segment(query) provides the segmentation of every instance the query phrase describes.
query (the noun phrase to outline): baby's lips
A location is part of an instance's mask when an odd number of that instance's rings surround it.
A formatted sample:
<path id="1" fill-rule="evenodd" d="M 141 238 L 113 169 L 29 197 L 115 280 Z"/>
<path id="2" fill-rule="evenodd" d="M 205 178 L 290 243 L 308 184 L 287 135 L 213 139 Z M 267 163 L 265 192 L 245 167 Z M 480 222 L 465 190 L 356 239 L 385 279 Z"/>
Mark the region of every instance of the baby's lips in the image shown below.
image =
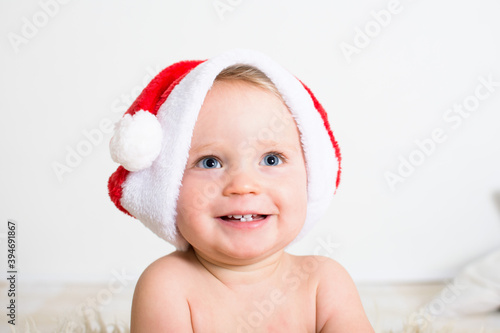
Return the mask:
<path id="1" fill-rule="evenodd" d="M 249 213 L 245 214 L 232 214 L 222 215 L 218 217 L 221 218 L 236 219 L 247 218 L 252 218 L 265 217 L 269 215 L 267 214 L 252 213 Z"/>
<path id="2" fill-rule="evenodd" d="M 269 211 L 265 210 L 258 210 L 260 209 L 250 210 L 251 209 L 242 210 L 236 209 L 238 210 L 233 210 L 224 212 L 216 216 L 218 217 L 239 216 L 240 218 L 244 216 L 257 216 L 261 215 L 263 216 L 274 215 L 274 213 L 270 213 Z"/>

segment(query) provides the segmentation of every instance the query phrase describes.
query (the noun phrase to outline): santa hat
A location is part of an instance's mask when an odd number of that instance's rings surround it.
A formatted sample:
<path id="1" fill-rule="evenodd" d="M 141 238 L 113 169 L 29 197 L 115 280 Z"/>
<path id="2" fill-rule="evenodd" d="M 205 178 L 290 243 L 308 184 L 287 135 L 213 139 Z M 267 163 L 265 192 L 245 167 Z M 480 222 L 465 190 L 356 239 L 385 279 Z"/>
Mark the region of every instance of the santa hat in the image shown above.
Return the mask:
<path id="1" fill-rule="evenodd" d="M 174 64 L 161 71 L 145 88 L 115 127 L 115 132 L 110 143 L 110 149 L 113 160 L 121 165 L 110 177 L 108 186 L 111 199 L 120 210 L 138 219 L 160 237 L 171 243 L 179 250 L 186 250 L 189 245 L 179 232 L 176 225 L 176 206 L 184 170 L 188 159 L 191 139 L 197 117 L 205 98 L 217 75 L 223 70 L 231 65 L 240 64 L 250 65 L 260 70 L 273 82 L 293 116 L 298 127 L 306 164 L 308 200 L 306 221 L 298 238 L 304 235 L 325 212 L 340 180 L 340 151 L 329 125 L 326 112 L 307 86 L 265 55 L 252 50 L 233 50 L 204 61 L 182 61 Z"/>

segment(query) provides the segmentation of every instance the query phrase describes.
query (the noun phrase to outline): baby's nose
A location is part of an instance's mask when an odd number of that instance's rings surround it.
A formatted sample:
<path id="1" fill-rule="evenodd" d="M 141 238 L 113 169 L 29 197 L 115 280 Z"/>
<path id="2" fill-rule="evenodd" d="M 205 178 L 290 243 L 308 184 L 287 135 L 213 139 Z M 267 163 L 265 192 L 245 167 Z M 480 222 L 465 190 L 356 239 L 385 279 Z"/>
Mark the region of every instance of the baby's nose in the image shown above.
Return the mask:
<path id="1" fill-rule="evenodd" d="M 261 191 L 261 185 L 257 175 L 253 170 L 247 169 L 241 169 L 230 173 L 227 180 L 223 190 L 223 195 L 226 196 L 236 195 L 251 194 L 259 194 Z"/>

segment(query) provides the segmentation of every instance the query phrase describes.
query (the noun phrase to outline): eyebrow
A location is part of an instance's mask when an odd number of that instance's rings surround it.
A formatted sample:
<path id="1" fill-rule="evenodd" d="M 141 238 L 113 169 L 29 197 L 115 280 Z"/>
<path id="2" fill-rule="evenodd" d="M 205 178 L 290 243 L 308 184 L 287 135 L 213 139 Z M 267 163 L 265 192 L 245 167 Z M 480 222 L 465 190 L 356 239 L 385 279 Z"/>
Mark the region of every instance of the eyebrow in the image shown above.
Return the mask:
<path id="1" fill-rule="evenodd" d="M 281 142 L 277 142 L 273 140 L 265 140 L 257 139 L 257 141 L 258 143 L 267 147 L 277 147 L 281 149 L 292 150 L 300 150 L 302 149 L 300 144 L 300 142 L 298 146 L 287 143 Z"/>
<path id="2" fill-rule="evenodd" d="M 300 144 L 297 146 L 286 143 L 280 142 L 273 140 L 260 139 L 256 139 L 248 143 L 249 146 L 256 147 L 263 146 L 269 149 L 274 149 L 286 151 L 301 151 L 302 149 Z M 191 147 L 190 153 L 196 155 L 206 151 L 213 152 L 224 148 L 223 144 L 216 142 L 210 142 L 199 145 L 195 147 Z"/>
<path id="3" fill-rule="evenodd" d="M 222 146 L 218 143 L 216 142 L 214 143 L 210 142 L 208 143 L 202 144 L 195 147 L 191 147 L 191 153 L 197 154 L 201 152 L 201 151 L 210 150 L 216 150 Z"/>

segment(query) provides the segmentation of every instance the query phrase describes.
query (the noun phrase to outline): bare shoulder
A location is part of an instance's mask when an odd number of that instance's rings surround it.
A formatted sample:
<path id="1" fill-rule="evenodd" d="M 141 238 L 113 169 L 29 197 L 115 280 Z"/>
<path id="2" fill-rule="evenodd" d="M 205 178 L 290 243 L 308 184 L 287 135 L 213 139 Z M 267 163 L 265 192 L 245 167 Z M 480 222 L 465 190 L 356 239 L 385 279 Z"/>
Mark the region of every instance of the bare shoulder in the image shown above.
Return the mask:
<path id="1" fill-rule="evenodd" d="M 317 283 L 321 284 L 325 282 L 329 283 L 334 282 L 342 282 L 345 280 L 352 281 L 346 270 L 336 261 L 328 257 L 317 255 L 296 256 L 292 255 L 293 264 L 303 271 L 307 272 L 311 278 L 313 278 Z"/>
<path id="2" fill-rule="evenodd" d="M 344 267 L 334 260 L 330 258 L 319 256 L 312 256 L 318 264 L 317 275 L 317 292 L 316 296 L 317 316 L 317 326 L 320 332 L 332 333 L 335 332 L 356 332 L 363 333 L 374 332 L 366 316 L 356 287 L 352 279 Z"/>
<path id="3" fill-rule="evenodd" d="M 134 293 L 132 305 L 131 324 L 131 333 L 138 332 L 164 332 L 169 331 L 188 332 L 192 331 L 189 304 L 186 295 L 186 291 L 189 282 L 185 279 L 193 269 L 188 255 L 184 253 L 175 252 L 157 260 L 147 267 L 138 280 Z"/>

